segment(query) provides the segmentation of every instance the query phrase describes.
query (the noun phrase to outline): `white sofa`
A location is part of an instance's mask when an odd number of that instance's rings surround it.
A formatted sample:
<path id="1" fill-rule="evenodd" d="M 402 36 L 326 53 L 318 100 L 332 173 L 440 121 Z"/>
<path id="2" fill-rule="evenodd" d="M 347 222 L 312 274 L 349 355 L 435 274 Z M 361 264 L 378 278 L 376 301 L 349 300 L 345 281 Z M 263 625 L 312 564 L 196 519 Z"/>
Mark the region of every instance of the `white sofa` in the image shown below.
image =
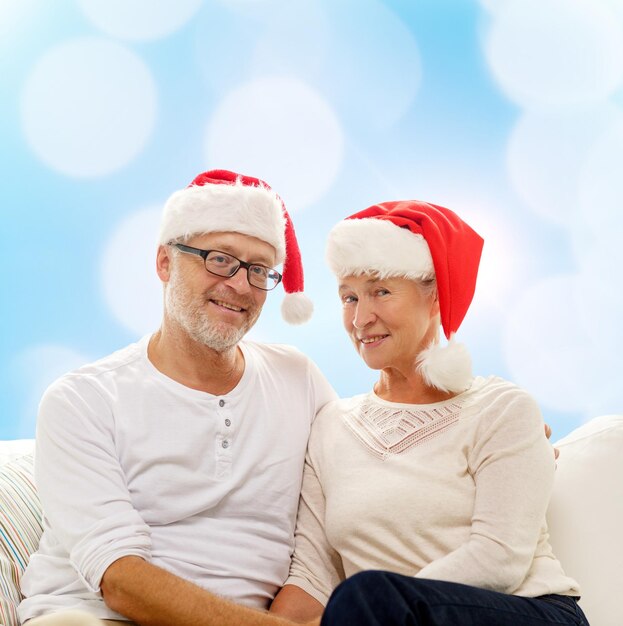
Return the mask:
<path id="1" fill-rule="evenodd" d="M 617 596 L 623 589 L 623 415 L 610 415 L 593 419 L 555 444 L 560 450 L 554 491 L 548 512 L 548 520 L 553 548 L 569 575 L 578 580 L 582 588 L 581 604 L 592 626 L 623 626 L 623 604 Z M 17 626 L 15 609 L 20 600 L 19 579 L 30 555 L 36 547 L 41 532 L 39 503 L 32 481 L 32 440 L 0 441 L 0 626 Z"/>

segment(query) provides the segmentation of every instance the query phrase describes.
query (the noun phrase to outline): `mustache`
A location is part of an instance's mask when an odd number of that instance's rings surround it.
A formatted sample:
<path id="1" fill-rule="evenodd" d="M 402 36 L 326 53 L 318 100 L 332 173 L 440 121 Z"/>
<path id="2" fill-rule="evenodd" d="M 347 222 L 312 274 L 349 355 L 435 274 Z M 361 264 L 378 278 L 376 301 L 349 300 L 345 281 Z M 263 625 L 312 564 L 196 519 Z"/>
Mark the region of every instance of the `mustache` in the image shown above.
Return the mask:
<path id="1" fill-rule="evenodd" d="M 231 290 L 215 289 L 212 289 L 204 291 L 203 295 L 206 302 L 213 300 L 219 300 L 241 308 L 247 310 L 255 308 L 255 303 L 253 299 L 249 297 L 240 296 Z"/>

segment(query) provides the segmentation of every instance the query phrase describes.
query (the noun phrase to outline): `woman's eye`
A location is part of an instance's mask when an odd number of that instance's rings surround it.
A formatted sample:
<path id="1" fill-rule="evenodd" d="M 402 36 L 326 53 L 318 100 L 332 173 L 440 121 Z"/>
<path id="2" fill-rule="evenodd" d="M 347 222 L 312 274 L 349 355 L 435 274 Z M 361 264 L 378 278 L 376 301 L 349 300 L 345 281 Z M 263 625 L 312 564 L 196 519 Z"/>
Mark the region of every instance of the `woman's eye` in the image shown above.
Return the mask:
<path id="1" fill-rule="evenodd" d="M 386 295 L 390 293 L 387 289 L 378 289 L 376 293 L 381 296 Z"/>
<path id="2" fill-rule="evenodd" d="M 353 296 L 343 296 L 342 299 L 343 304 L 348 304 L 352 303 L 356 301 L 356 298 Z"/>

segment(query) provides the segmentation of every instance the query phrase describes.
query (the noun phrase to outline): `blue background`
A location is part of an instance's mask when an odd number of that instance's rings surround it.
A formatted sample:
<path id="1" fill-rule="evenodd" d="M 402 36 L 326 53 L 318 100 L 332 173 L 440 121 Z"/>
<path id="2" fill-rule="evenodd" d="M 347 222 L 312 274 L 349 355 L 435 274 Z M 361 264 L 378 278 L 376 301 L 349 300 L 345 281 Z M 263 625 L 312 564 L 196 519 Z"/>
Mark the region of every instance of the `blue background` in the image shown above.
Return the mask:
<path id="1" fill-rule="evenodd" d="M 280 318 L 281 289 L 272 294 L 252 338 L 295 344 L 313 357 L 342 396 L 366 391 L 376 377 L 359 362 L 341 327 L 335 283 L 323 262 L 324 237 L 335 221 L 378 201 L 411 197 L 446 205 L 468 220 L 487 240 L 476 297 L 458 337 L 469 346 L 477 374 L 497 373 L 529 389 L 537 398 L 557 440 L 591 416 L 622 410 L 623 302 L 621 284 L 623 217 L 623 6 L 619 0 L 399 0 L 383 2 L 373 0 L 71 1 L 3 0 L 0 4 L 1 260 L 0 438 L 33 437 L 38 399 L 47 385 L 63 372 L 108 353 L 158 328 L 162 293 L 153 268 L 159 211 L 166 198 L 204 169 L 227 168 L 263 178 L 282 195 L 295 223 L 306 271 L 306 291 L 316 304 L 315 318 L 305 327 L 288 327 Z"/>

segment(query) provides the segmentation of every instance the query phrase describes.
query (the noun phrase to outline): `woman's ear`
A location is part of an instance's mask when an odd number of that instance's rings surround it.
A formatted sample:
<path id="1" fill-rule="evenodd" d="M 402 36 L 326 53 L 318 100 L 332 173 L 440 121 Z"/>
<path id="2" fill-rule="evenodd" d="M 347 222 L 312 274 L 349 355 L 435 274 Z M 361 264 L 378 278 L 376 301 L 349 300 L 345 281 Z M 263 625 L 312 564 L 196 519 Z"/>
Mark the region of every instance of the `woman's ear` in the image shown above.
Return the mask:
<path id="1" fill-rule="evenodd" d="M 430 317 L 432 318 L 440 315 L 440 308 L 438 292 L 435 288 L 435 290 L 431 297 L 431 302 Z"/>

